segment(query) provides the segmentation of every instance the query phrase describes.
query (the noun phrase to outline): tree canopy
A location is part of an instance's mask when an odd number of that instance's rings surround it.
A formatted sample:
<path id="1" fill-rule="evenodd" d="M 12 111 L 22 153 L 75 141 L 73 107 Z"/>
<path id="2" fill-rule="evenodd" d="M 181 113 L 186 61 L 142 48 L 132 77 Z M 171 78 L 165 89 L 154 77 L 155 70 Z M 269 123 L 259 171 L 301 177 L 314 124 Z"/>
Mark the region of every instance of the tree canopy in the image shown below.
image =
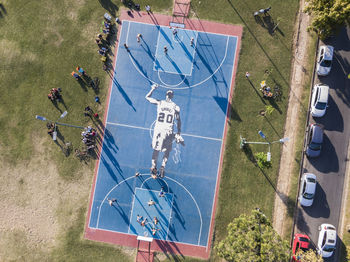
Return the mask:
<path id="1" fill-rule="evenodd" d="M 312 15 L 312 23 L 308 29 L 317 32 L 321 39 L 325 39 L 325 38 L 334 34 L 337 30 L 337 29 L 350 21 L 350 0 L 306 0 L 307 4 L 304 12 Z"/>
<path id="2" fill-rule="evenodd" d="M 324 261 L 322 257 L 316 253 L 313 249 L 310 249 L 305 252 L 300 249 L 299 249 L 297 253 L 297 256 L 299 256 L 299 260 L 302 262 L 322 262 Z"/>
<path id="3" fill-rule="evenodd" d="M 273 228 L 269 220 L 259 209 L 254 209 L 249 216 L 244 214 L 235 219 L 227 226 L 227 237 L 218 243 L 215 247 L 215 249 L 220 257 L 224 258 L 225 260 L 234 262 L 237 261 L 258 261 L 262 262 L 289 261 L 291 252 L 287 241 L 281 239 L 281 238 Z"/>

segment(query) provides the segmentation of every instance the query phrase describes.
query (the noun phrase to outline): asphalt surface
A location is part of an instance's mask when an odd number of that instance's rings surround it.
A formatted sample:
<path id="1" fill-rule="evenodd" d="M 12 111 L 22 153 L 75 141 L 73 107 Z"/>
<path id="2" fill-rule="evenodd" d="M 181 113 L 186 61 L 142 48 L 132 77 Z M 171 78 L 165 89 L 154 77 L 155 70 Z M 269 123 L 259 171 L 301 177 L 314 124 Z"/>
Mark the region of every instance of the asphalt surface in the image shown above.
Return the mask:
<path id="1" fill-rule="evenodd" d="M 309 159 L 304 155 L 304 172 L 310 172 L 316 174 L 318 182 L 314 202 L 311 207 L 304 207 L 298 206 L 297 219 L 296 224 L 298 232 L 307 234 L 311 238 L 316 248 L 318 239 L 318 227 L 323 223 L 333 224 L 339 233 L 339 224 L 343 190 L 346 166 L 349 162 L 348 150 L 350 134 L 350 81 L 347 76 L 350 74 L 350 27 L 340 29 L 339 34 L 333 38 L 325 41 L 325 44 L 334 46 L 335 52 L 333 62 L 332 69 L 329 75 L 324 77 L 315 77 L 315 83 L 324 83 L 330 86 L 329 106 L 325 116 L 321 118 L 312 118 L 310 115 L 310 123 L 316 122 L 323 125 L 325 133 L 324 136 L 324 142 L 320 157 L 313 159 Z M 337 243 L 337 249 L 331 258 L 324 261 L 338 261 L 340 239 L 338 236 Z"/>

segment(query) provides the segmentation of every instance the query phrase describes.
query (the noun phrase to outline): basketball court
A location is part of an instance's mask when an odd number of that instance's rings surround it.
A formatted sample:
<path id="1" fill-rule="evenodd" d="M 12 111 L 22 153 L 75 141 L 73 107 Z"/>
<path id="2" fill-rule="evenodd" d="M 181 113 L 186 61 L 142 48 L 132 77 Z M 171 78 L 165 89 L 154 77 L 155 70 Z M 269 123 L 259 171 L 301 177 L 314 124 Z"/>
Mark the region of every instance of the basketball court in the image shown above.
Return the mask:
<path id="1" fill-rule="evenodd" d="M 149 245 L 149 250 L 175 253 L 205 258 L 209 256 L 218 191 L 229 110 L 229 100 L 232 95 L 242 31 L 242 27 L 197 20 L 184 19 L 175 32 L 168 25 L 177 26 L 170 16 L 133 12 L 133 18 L 123 11 L 121 18 L 123 24 L 119 28 L 113 78 L 111 84 L 105 120 L 105 129 L 100 157 L 97 165 L 88 214 L 85 235 L 88 239 L 135 247 L 139 245 L 137 237 L 144 237 L 153 240 Z M 159 138 L 168 138 L 168 143 L 159 150 L 155 149 Z M 159 124 L 165 124 L 169 127 L 165 135 L 159 128 Z M 157 169 L 156 178 L 152 178 L 151 169 L 156 164 Z M 145 225 L 141 225 L 136 216 L 146 219 Z M 111 199 L 117 199 L 111 207 L 107 201 Z M 163 166 L 165 177 L 160 177 L 160 170 Z M 136 38 L 138 34 L 142 35 L 140 43 Z M 160 107 L 162 103 L 173 107 Z M 150 200 L 155 201 L 154 205 L 147 204 Z M 151 85 L 158 85 L 152 92 Z M 184 140 L 177 140 L 179 135 Z M 124 46 L 124 42 L 128 47 L 128 51 Z M 149 101 L 159 101 L 156 104 Z M 159 222 L 154 222 L 155 216 Z"/>

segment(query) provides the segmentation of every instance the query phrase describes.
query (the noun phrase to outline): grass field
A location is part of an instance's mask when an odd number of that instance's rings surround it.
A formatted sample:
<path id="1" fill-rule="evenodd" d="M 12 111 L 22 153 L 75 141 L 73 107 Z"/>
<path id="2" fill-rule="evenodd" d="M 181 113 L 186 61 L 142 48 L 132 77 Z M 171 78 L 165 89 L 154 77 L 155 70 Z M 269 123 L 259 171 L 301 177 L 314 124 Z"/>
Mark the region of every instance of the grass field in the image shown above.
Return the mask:
<path id="1" fill-rule="evenodd" d="M 36 114 L 45 116 L 50 119 L 57 119 L 64 110 L 69 111 L 63 122 L 84 126 L 93 122 L 83 116 L 84 107 L 89 105 L 102 116 L 110 77 L 102 69 L 94 39 L 100 28 L 103 14 L 107 11 L 115 16 L 122 2 L 115 0 L 42 1 L 7 0 L 2 2 L 4 9 L 0 18 L 0 133 L 0 163 L 2 184 L 0 190 L 3 194 L 0 205 L 4 211 L 0 216 L 0 220 L 5 222 L 0 229 L 0 261 L 114 261 L 117 256 L 122 261 L 132 261 L 133 251 L 83 240 L 82 235 L 88 198 L 90 190 L 95 162 L 81 163 L 72 154 L 66 158 L 60 147 L 67 141 L 72 142 L 74 148 L 80 147 L 80 131 L 73 128 L 59 128 L 62 135 L 57 146 L 47 134 L 45 124 L 33 118 Z M 212 20 L 245 26 L 238 69 L 223 170 L 215 229 L 215 242 L 224 238 L 227 224 L 235 217 L 256 207 L 260 208 L 271 218 L 281 148 L 277 144 L 272 147 L 272 168 L 262 171 L 255 165 L 254 152 L 266 152 L 267 148 L 263 146 L 251 146 L 245 151 L 239 150 L 239 136 L 242 135 L 251 141 L 259 141 L 258 130 L 263 130 L 270 140 L 277 140 L 282 137 L 289 87 L 292 37 L 298 0 L 272 1 L 258 1 L 198 0 L 192 2 L 192 16 L 204 20 Z M 283 99 L 277 102 L 262 99 L 244 76 L 246 71 L 250 71 L 252 84 L 257 88 L 261 80 L 267 80 L 271 85 L 278 84 L 283 88 Z M 102 104 L 94 103 L 95 91 L 84 85 L 80 86 L 70 75 L 77 65 L 81 66 L 93 77 L 99 77 L 101 81 L 99 94 Z M 269 29 L 255 22 L 252 12 L 272 5 L 271 18 L 280 24 L 275 34 L 270 34 Z M 142 7 L 148 2 L 156 12 L 171 13 L 172 0 L 153 1 L 138 1 Z M 54 87 L 61 87 L 65 106 L 60 103 L 56 109 L 47 98 L 47 92 Z M 273 105 L 274 111 L 265 117 L 259 116 L 259 111 L 264 110 L 267 105 Z M 267 79 L 264 75 L 267 69 L 271 72 Z M 18 243 L 24 248 L 18 249 Z M 196 261 L 189 258 L 185 261 Z"/>

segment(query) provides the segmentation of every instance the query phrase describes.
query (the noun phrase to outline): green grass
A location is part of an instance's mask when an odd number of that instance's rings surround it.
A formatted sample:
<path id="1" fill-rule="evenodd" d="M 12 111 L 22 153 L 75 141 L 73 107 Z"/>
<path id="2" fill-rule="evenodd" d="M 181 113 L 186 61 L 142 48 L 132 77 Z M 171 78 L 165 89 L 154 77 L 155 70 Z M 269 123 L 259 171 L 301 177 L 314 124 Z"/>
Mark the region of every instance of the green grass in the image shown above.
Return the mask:
<path id="1" fill-rule="evenodd" d="M 86 105 L 91 105 L 102 117 L 109 80 L 102 70 L 94 39 L 106 10 L 117 14 L 120 1 L 99 0 L 60 1 L 46 0 L 27 1 L 21 0 L 1 1 L 8 12 L 0 20 L 0 134 L 0 157 L 3 162 L 13 166 L 30 161 L 35 147 L 35 137 L 45 138 L 44 147 L 48 157 L 56 163 L 60 176 L 66 180 L 79 180 L 78 171 L 82 164 L 72 156 L 65 157 L 58 146 L 48 137 L 44 123 L 34 119 L 36 114 L 45 116 L 50 119 L 57 119 L 60 113 L 47 98 L 48 91 L 54 87 L 61 87 L 66 107 L 59 105 L 61 111 L 67 110 L 68 114 L 63 122 L 86 126 L 88 122 L 83 115 L 83 110 Z M 219 20 L 219 22 L 242 25 L 244 29 L 230 122 L 230 128 L 228 132 L 214 236 L 215 242 L 225 237 L 227 224 L 242 213 L 250 212 L 251 208 L 260 207 L 271 219 L 280 155 L 280 145 L 272 145 L 272 168 L 262 171 L 254 164 L 253 157 L 256 152 L 266 152 L 267 147 L 253 145 L 243 152 L 239 148 L 239 138 L 241 134 L 250 141 L 260 141 L 257 130 L 263 130 L 270 140 L 276 140 L 282 137 L 289 89 L 292 38 L 294 22 L 299 0 L 271 1 L 263 0 L 258 3 L 254 0 L 237 1 L 221 0 L 194 0 L 192 4 L 192 15 L 203 20 Z M 118 256 L 128 261 L 117 249 L 107 245 L 83 240 L 84 209 L 81 209 L 77 219 L 70 228 L 61 233 L 58 247 L 49 254 L 36 253 L 55 261 L 109 261 Z M 274 82 L 283 88 L 283 100 L 277 103 L 260 98 L 244 76 L 247 70 L 251 73 L 250 79 L 257 89 L 266 69 L 272 70 L 267 83 L 274 86 Z M 101 105 L 94 104 L 95 93 L 88 87 L 85 91 L 69 74 L 77 65 L 81 65 L 90 75 L 101 79 L 100 91 Z M 279 29 L 283 32 L 270 35 L 267 30 L 254 21 L 252 11 L 272 5 L 271 16 L 275 21 L 280 20 Z M 171 13 L 172 0 L 153 1 L 137 1 L 143 7 L 146 3 L 150 4 L 155 12 Z M 80 146 L 80 132 L 73 128 L 59 127 L 65 141 L 71 141 L 74 147 Z M 265 109 L 265 103 L 272 106 L 276 109 L 266 118 L 259 116 L 259 111 Z M 94 162 L 89 162 L 89 167 L 93 170 Z M 186 261 L 197 261 L 189 257 Z M 212 260 L 218 260 L 213 253 Z"/>

